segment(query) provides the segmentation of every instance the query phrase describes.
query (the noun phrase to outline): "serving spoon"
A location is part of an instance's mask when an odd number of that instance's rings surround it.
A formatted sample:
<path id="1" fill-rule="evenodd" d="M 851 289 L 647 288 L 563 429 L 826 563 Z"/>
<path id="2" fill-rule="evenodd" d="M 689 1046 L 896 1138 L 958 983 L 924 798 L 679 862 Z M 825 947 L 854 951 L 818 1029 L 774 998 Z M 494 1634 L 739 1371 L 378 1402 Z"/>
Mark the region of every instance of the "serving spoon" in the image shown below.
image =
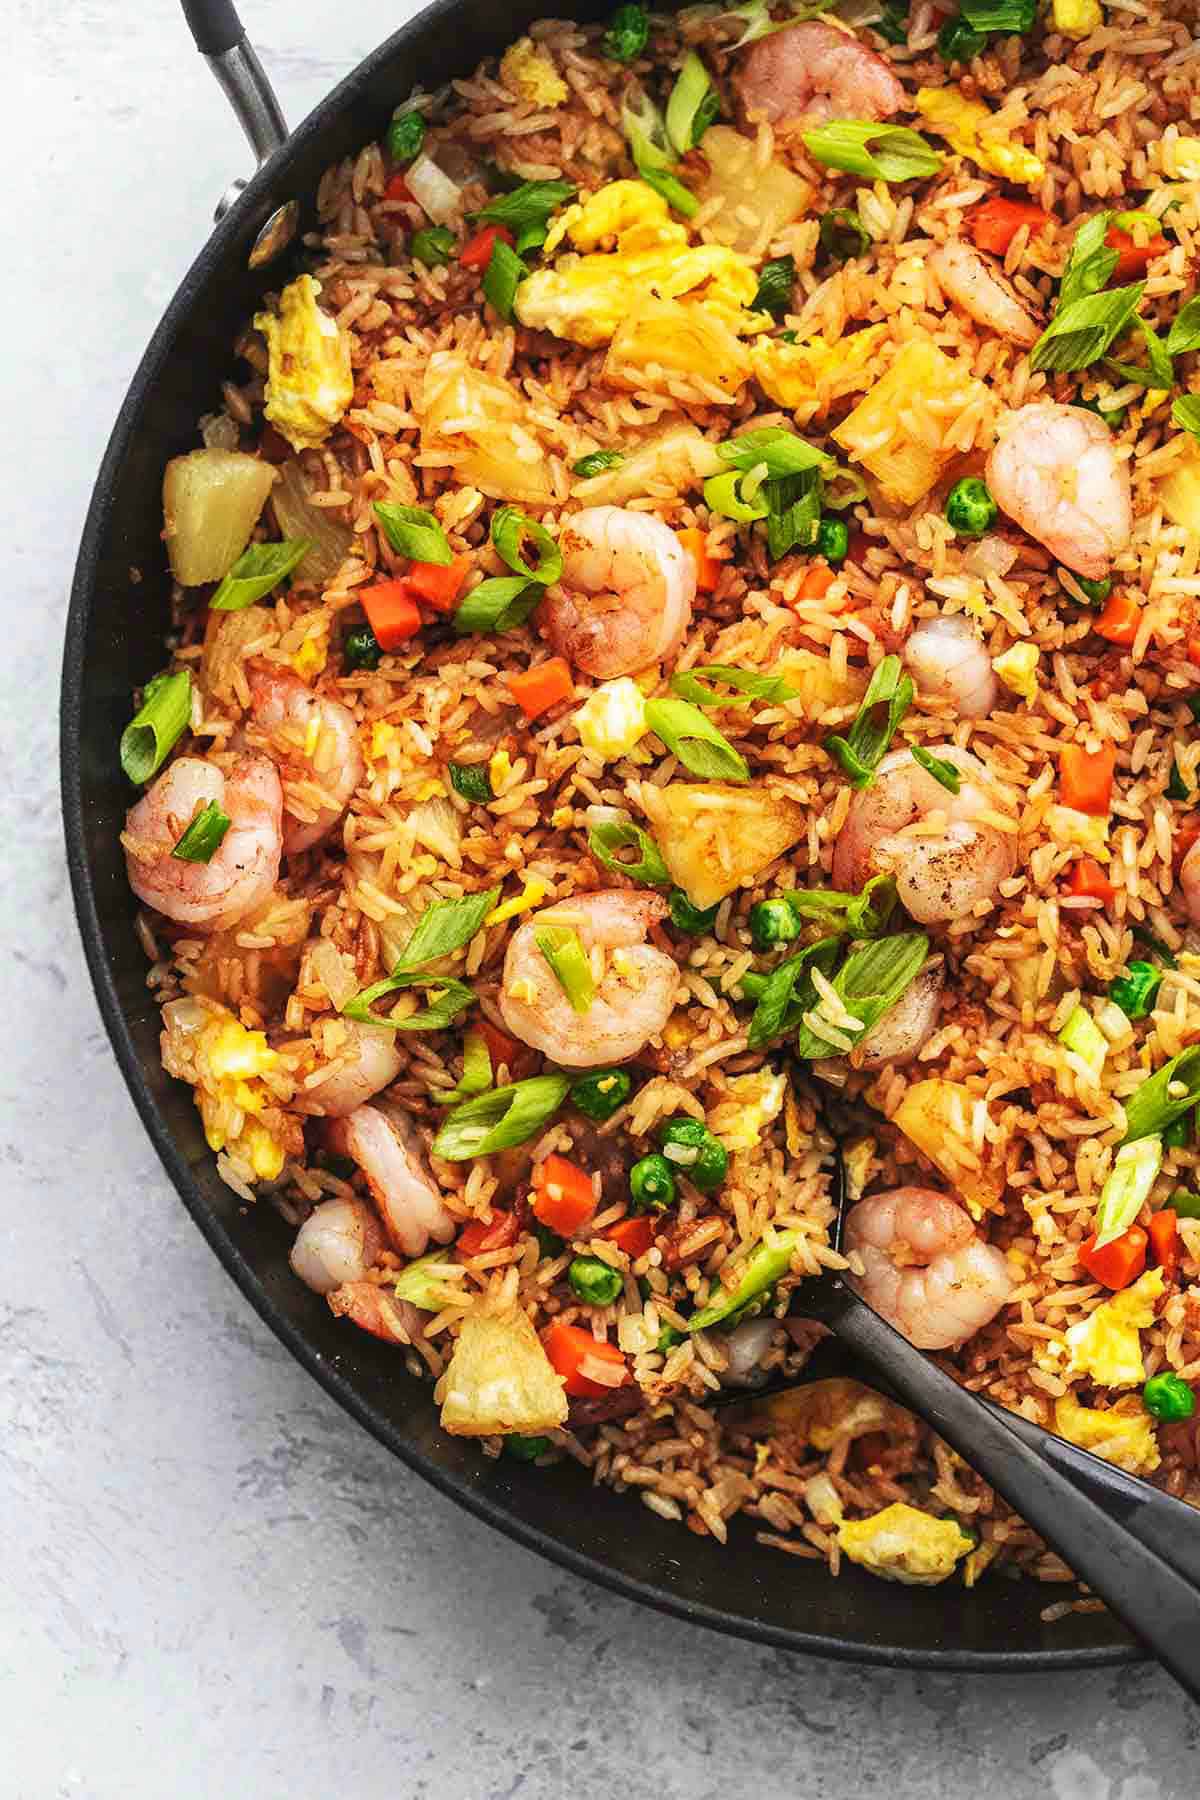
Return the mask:
<path id="1" fill-rule="evenodd" d="M 828 1269 L 797 1287 L 787 1313 L 822 1323 L 853 1353 L 873 1381 L 919 1416 L 1013 1507 L 1168 1670 L 1193 1699 L 1200 1699 L 1200 1512 L 1021 1417 L 967 1390 L 887 1323 L 852 1288 L 841 1271 Z M 832 1242 L 840 1247 L 847 1197 L 845 1170 L 840 1150 L 834 1151 L 833 1196 L 837 1212 Z M 790 1378 L 713 1397 L 717 1405 L 745 1402 L 805 1384 Z"/>

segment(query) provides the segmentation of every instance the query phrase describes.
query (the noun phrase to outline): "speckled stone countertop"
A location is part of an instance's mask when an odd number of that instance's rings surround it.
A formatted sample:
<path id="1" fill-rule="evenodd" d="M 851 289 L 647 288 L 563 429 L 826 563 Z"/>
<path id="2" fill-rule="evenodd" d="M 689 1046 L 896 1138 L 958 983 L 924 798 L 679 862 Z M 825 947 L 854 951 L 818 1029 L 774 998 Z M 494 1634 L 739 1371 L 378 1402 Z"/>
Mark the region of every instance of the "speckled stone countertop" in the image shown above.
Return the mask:
<path id="1" fill-rule="evenodd" d="M 503 1800 L 726 1800 L 727 1796 L 910 1800 L 1181 1800 L 1198 1792 L 1198 1717 L 1161 1673 L 1144 1667 L 1055 1679 L 907 1675 L 818 1663 L 713 1637 L 583 1585 L 494 1534 L 411 1477 L 341 1413 L 287 1356 L 232 1287 L 171 1191 L 126 1096 L 95 1009 L 73 920 L 61 843 L 56 780 L 56 691 L 63 615 L 78 531 L 102 448 L 137 356 L 205 230 L 217 195 L 246 162 L 239 135 L 184 32 L 174 0 L 17 0 L 6 43 L 7 276 L 2 303 L 3 528 L 6 570 L 0 914 L 7 953 L 0 965 L 0 1162 L 4 1183 L 0 1296 L 0 1795 L 5 1800 L 253 1797 L 257 1800 Z M 243 12 L 290 117 L 299 118 L 401 15 L 373 0 L 243 0 Z"/>

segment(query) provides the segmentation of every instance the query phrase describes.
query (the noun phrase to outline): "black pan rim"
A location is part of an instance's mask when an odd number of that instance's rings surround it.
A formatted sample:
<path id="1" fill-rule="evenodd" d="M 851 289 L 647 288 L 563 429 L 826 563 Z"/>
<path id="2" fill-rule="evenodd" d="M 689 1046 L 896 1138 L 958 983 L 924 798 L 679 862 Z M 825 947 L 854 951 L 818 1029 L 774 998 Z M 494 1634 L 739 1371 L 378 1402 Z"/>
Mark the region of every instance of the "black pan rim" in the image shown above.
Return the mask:
<path id="1" fill-rule="evenodd" d="M 105 1028 L 137 1112 L 183 1204 L 222 1265 L 266 1325 L 324 1390 L 380 1443 L 438 1491 L 504 1535 L 560 1567 L 617 1594 L 671 1616 L 765 1646 L 857 1664 L 898 1669 L 1017 1674 L 1113 1667 L 1146 1659 L 1133 1643 L 1024 1650 L 979 1650 L 863 1643 L 806 1629 L 784 1629 L 703 1603 L 689 1603 L 574 1549 L 514 1516 L 506 1507 L 468 1487 L 398 1436 L 391 1425 L 277 1308 L 253 1272 L 234 1238 L 208 1210 L 146 1081 L 109 966 L 87 850 L 80 749 L 85 633 L 95 605 L 97 564 L 110 514 L 112 479 L 128 449 L 143 400 L 167 359 L 179 324 L 207 282 L 223 250 L 257 202 L 265 216 L 274 181 L 297 150 L 319 136 L 378 68 L 382 68 L 423 24 L 456 15 L 456 0 L 435 0 L 360 63 L 304 120 L 285 145 L 252 179 L 243 198 L 203 245 L 172 299 L 134 373 L 105 450 L 87 512 L 71 590 L 65 634 L 61 689 L 60 775 L 68 869 L 83 948 Z"/>

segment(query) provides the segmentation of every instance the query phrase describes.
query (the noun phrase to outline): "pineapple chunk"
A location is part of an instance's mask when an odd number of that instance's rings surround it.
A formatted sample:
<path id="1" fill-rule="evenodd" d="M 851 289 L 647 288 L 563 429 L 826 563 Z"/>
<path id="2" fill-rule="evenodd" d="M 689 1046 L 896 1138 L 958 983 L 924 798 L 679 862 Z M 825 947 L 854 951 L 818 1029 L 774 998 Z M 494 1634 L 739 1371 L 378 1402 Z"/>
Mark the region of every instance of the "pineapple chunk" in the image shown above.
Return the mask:
<path id="1" fill-rule="evenodd" d="M 582 503 L 623 505 L 629 500 L 659 493 L 674 496 L 700 487 L 704 480 L 725 468 L 714 445 L 691 424 L 660 431 L 629 453 L 618 466 L 581 482 L 573 492 Z"/>
<path id="2" fill-rule="evenodd" d="M 707 909 L 759 874 L 803 836 L 806 827 L 804 811 L 791 800 L 763 789 L 749 790 L 718 783 L 691 784 L 675 783 L 663 789 L 643 782 L 640 792 L 641 804 L 651 824 L 673 879 L 698 909 Z"/>
<path id="3" fill-rule="evenodd" d="M 912 407 L 920 405 L 925 415 L 923 424 L 932 419 L 942 430 L 970 405 L 987 395 L 987 389 L 961 364 L 946 355 L 925 335 L 904 344 L 888 373 L 878 380 L 859 404 L 831 434 L 834 440 L 876 477 L 887 500 L 911 507 L 933 488 L 944 469 L 960 455 L 962 446 L 948 447 L 942 442 L 928 442 L 917 432 Z"/>
<path id="4" fill-rule="evenodd" d="M 512 1432 L 537 1433 L 563 1426 L 569 1409 L 561 1380 L 554 1370 L 527 1315 L 519 1308 L 507 1313 L 490 1315 L 473 1313 L 464 1320 L 451 1361 L 437 1386 L 442 1428 L 453 1435 L 488 1436 Z"/>
<path id="5" fill-rule="evenodd" d="M 1158 486 L 1158 498 L 1167 517 L 1175 524 L 1193 532 L 1200 532 L 1200 444 L 1189 439 L 1184 454 L 1171 472 L 1161 480 Z"/>
<path id="6" fill-rule="evenodd" d="M 703 154 L 709 173 L 696 191 L 703 207 L 718 198 L 722 205 L 706 219 L 706 230 L 712 239 L 758 261 L 777 235 L 805 213 L 813 194 L 813 186 L 773 159 L 760 168 L 756 143 L 729 126 L 714 125 L 704 135 Z"/>
<path id="7" fill-rule="evenodd" d="M 699 375 L 716 384 L 732 401 L 750 375 L 749 351 L 714 307 L 668 299 L 644 298 L 626 310 L 612 337 L 604 368 L 604 378 L 616 385 L 667 392 L 670 376 Z M 623 304 L 628 308 L 631 297 L 626 293 Z"/>
<path id="8" fill-rule="evenodd" d="M 933 1078 L 912 1085 L 891 1120 L 946 1177 L 976 1219 L 997 1206 L 1005 1186 L 1003 1171 L 988 1165 L 986 1148 L 981 1156 L 974 1148 L 973 1119 L 975 1107 L 984 1103 L 962 1083 Z"/>
<path id="9" fill-rule="evenodd" d="M 453 467 L 455 485 L 473 485 L 492 498 L 503 498 L 513 502 L 546 505 L 553 498 L 545 445 L 533 436 L 528 425 L 529 409 L 522 395 L 510 381 L 471 366 L 458 352 L 435 352 L 427 365 L 420 401 L 416 408 L 421 420 L 421 450 L 430 460 L 440 452 Z M 404 404 L 403 387 L 396 393 L 385 376 L 387 359 L 378 366 L 373 383 L 384 399 Z"/>
<path id="10" fill-rule="evenodd" d="M 888 336 L 888 325 L 875 323 L 831 343 L 820 337 L 791 344 L 775 339 L 762 339 L 750 348 L 752 374 L 769 398 L 793 411 L 800 425 L 827 411 L 831 403 L 870 386 L 872 378 L 870 371 L 872 360 Z"/>
<path id="11" fill-rule="evenodd" d="M 817 714 L 831 708 L 843 708 L 858 704 L 866 688 L 866 675 L 861 669 L 847 666 L 844 676 L 836 676 L 829 657 L 802 648 L 785 652 L 780 659 L 778 671 L 800 695 L 807 715 Z"/>

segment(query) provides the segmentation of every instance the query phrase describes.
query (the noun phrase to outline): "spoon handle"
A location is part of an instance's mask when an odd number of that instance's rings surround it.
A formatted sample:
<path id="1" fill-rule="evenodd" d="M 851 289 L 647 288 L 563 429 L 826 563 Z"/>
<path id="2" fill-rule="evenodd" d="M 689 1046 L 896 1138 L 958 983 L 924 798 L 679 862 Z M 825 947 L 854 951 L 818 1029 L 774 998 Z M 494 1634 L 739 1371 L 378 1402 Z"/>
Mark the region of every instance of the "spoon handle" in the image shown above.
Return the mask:
<path id="1" fill-rule="evenodd" d="M 1080 1484 L 1078 1470 L 1026 1442 L 1008 1423 L 1006 1415 L 961 1387 L 839 1282 L 839 1301 L 820 1314 L 838 1337 L 887 1378 L 902 1400 L 970 1463 L 1060 1555 L 1179 1681 L 1193 1699 L 1200 1699 L 1200 1590 L 1129 1530 L 1130 1495 L 1110 1488 Z"/>

